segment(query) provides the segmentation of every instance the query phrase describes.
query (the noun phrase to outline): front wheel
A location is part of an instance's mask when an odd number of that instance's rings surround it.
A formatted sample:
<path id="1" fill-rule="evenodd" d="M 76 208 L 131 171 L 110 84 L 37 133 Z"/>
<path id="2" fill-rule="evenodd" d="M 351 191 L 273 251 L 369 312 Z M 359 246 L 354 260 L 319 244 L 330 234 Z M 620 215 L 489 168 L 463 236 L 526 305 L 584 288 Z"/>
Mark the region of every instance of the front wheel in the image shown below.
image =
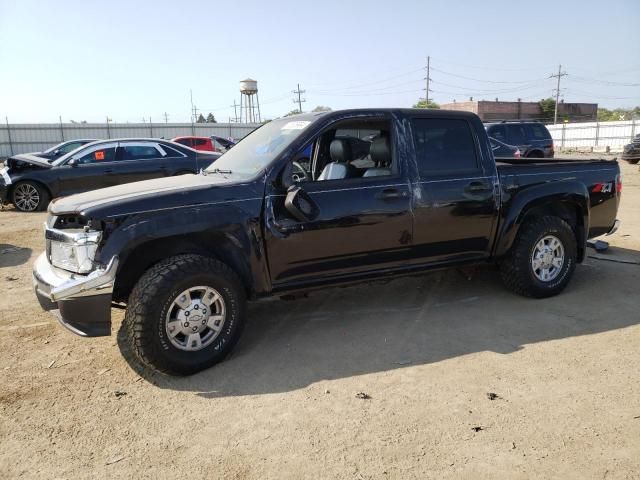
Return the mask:
<path id="1" fill-rule="evenodd" d="M 569 224 L 557 217 L 546 216 L 541 218 L 536 218 L 523 225 L 509 253 L 500 263 L 500 272 L 506 287 L 523 296 L 539 298 L 549 297 L 560 293 L 568 284 L 575 268 L 577 253 L 577 245 L 575 235 Z"/>
<path id="2" fill-rule="evenodd" d="M 17 183 L 13 188 L 11 201 L 19 211 L 28 212 L 42 211 L 47 208 L 49 201 L 49 194 L 47 190 L 39 184 L 34 182 L 27 181 Z"/>
<path id="3" fill-rule="evenodd" d="M 124 322 L 125 335 L 133 353 L 141 363 L 156 370 L 173 375 L 189 375 L 210 367 L 224 359 L 231 351 L 239 339 L 245 320 L 246 298 L 243 286 L 235 273 L 223 263 L 205 256 L 189 254 L 171 257 L 154 266 L 141 277 L 130 295 Z"/>

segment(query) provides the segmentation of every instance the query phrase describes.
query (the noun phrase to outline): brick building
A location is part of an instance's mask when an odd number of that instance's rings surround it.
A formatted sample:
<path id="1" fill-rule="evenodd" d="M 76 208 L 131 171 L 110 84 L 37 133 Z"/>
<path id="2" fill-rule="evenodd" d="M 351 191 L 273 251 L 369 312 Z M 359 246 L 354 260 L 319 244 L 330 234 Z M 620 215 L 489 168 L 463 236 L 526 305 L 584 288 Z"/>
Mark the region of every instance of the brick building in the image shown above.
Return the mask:
<path id="1" fill-rule="evenodd" d="M 472 101 L 447 103 L 440 106 L 441 109 L 464 111 L 470 111 L 475 113 L 484 121 L 510 120 L 521 119 L 535 119 L 549 123 L 553 123 L 553 118 L 546 118 L 542 111 L 538 102 L 525 102 L 517 101 L 513 102 L 497 101 Z M 558 105 L 558 121 L 561 122 L 567 120 L 571 122 L 589 122 L 597 120 L 597 112 L 598 104 L 586 103 L 568 103 L 560 102 Z"/>

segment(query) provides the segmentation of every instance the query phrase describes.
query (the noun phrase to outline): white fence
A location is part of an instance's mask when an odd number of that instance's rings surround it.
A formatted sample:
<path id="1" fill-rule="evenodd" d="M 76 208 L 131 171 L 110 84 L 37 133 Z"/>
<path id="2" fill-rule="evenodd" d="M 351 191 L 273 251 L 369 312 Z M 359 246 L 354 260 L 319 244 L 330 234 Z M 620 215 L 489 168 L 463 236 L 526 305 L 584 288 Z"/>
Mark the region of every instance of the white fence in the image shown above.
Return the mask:
<path id="1" fill-rule="evenodd" d="M 556 148 L 601 147 L 608 147 L 614 150 L 618 150 L 624 145 L 629 143 L 634 136 L 640 132 L 640 120 L 631 120 L 629 121 L 595 122 L 585 123 L 570 123 L 551 125 L 546 126 L 553 137 Z"/>
<path id="2" fill-rule="evenodd" d="M 258 124 L 219 123 L 147 123 L 127 124 L 101 123 L 73 124 L 69 123 L 47 124 L 13 124 L 5 123 L 0 125 L 0 158 L 5 158 L 14 154 L 41 151 L 65 140 L 93 138 L 98 139 L 121 138 L 164 138 L 169 139 L 179 136 L 191 135 L 198 136 L 207 136 L 214 135 L 223 137 L 242 138 L 259 126 Z"/>

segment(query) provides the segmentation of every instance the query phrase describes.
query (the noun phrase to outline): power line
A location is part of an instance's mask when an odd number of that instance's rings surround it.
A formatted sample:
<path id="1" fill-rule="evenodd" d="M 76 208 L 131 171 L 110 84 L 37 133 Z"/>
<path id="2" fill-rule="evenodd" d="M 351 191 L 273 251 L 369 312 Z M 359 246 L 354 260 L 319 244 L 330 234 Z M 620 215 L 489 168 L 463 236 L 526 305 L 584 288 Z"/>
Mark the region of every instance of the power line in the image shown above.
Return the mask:
<path id="1" fill-rule="evenodd" d="M 482 79 L 473 78 L 451 73 L 432 67 L 431 66 L 431 70 L 447 75 L 473 81 L 485 83 L 504 84 L 520 84 L 529 83 L 541 80 L 543 79 L 532 79 L 520 81 L 497 81 Z"/>
<path id="2" fill-rule="evenodd" d="M 549 68 L 549 66 L 537 66 L 521 68 L 508 68 L 492 66 L 479 66 L 449 61 L 450 60 L 443 60 L 439 58 L 434 59 L 441 63 L 469 68 L 482 69 L 495 71 L 493 70 L 512 71 L 521 71 L 540 70 Z"/>

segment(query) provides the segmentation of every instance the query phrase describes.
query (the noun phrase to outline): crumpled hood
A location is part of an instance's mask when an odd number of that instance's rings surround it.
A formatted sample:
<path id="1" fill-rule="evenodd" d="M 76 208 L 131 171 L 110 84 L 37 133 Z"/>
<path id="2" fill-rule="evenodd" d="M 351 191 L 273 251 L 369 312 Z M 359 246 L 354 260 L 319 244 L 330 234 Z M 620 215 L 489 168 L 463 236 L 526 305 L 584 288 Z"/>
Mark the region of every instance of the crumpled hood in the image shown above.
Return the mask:
<path id="1" fill-rule="evenodd" d="M 6 162 L 10 164 L 11 160 L 14 160 L 23 162 L 40 167 L 51 168 L 52 166 L 46 159 L 39 157 L 32 153 L 27 153 L 23 154 L 19 154 L 13 155 Z"/>
<path id="2" fill-rule="evenodd" d="M 207 193 L 215 186 L 223 187 L 237 185 L 237 180 L 226 179 L 220 175 L 200 175 L 189 174 L 130 183 L 91 191 L 56 199 L 49 204 L 49 212 L 53 215 L 101 210 L 101 215 L 110 216 L 164 208 L 170 208 L 176 205 L 205 202 L 210 200 L 211 194 Z M 238 197 L 237 189 L 220 188 L 223 190 L 235 190 L 231 197 Z"/>

